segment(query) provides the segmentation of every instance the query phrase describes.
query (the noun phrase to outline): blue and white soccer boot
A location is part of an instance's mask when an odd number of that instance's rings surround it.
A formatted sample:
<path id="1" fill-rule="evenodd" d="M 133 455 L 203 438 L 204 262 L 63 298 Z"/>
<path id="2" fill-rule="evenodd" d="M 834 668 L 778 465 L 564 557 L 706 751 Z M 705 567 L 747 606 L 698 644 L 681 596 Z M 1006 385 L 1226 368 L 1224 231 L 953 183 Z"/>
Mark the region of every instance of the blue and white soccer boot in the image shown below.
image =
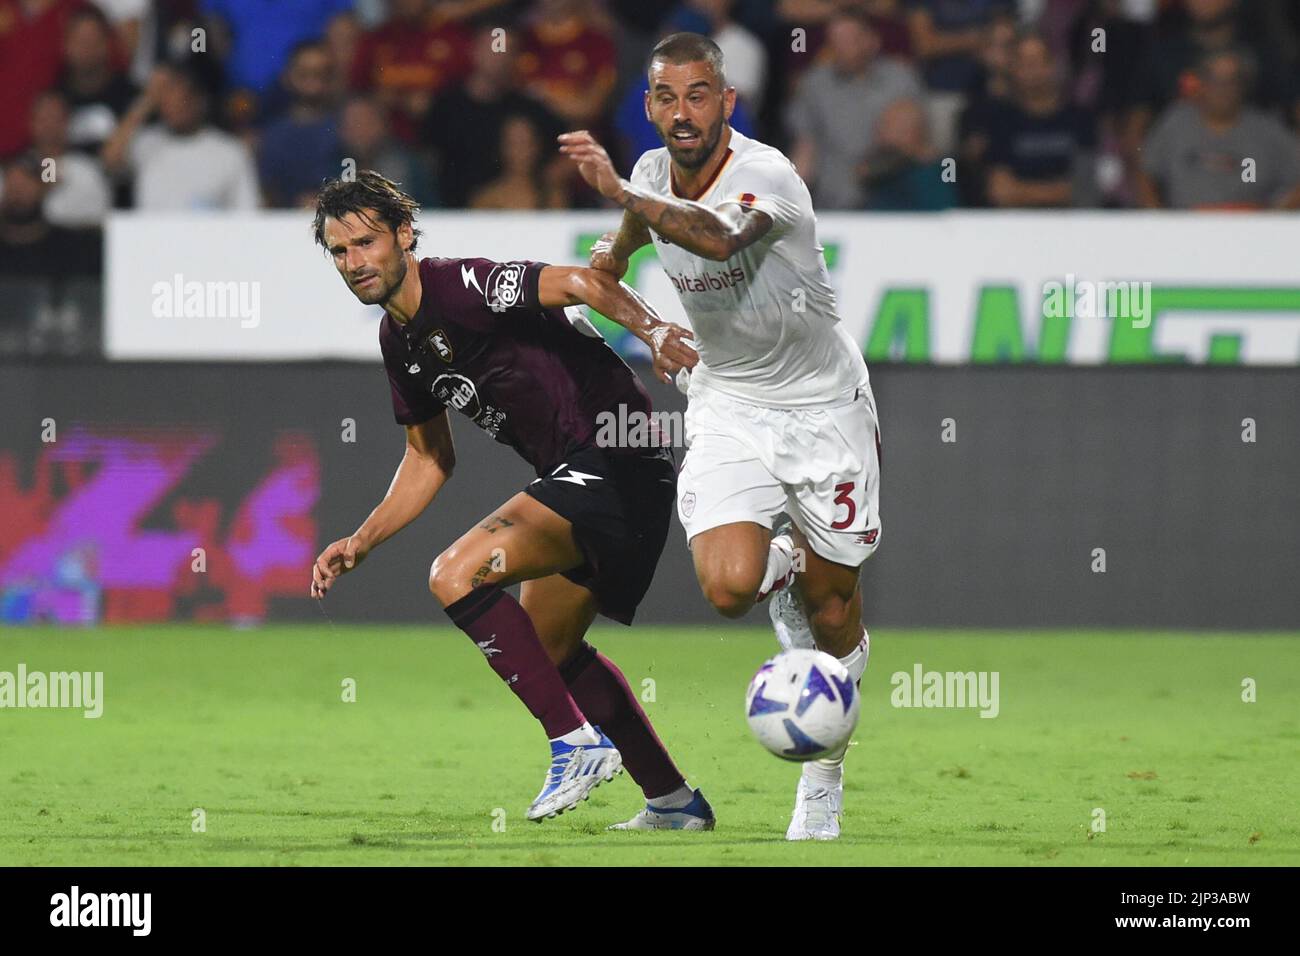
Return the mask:
<path id="1" fill-rule="evenodd" d="M 712 807 L 697 788 L 690 803 L 680 808 L 656 807 L 651 803 L 626 822 L 611 825 L 608 829 L 613 830 L 714 830 L 716 820 Z"/>
<path id="2" fill-rule="evenodd" d="M 591 790 L 622 772 L 622 756 L 605 734 L 600 733 L 599 743 L 586 745 L 569 745 L 560 740 L 551 740 L 552 762 L 542 789 L 527 811 L 526 818 L 535 822 L 554 817 L 574 808 L 589 797 Z"/>

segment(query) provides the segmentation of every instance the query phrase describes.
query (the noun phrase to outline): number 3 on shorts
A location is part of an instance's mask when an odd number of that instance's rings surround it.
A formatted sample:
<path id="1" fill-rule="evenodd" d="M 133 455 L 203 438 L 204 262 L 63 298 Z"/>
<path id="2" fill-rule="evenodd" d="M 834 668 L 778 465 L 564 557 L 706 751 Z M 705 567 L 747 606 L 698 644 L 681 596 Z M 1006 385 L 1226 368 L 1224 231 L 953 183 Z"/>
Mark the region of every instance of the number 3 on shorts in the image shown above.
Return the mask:
<path id="1" fill-rule="evenodd" d="M 856 506 L 851 496 L 854 490 L 855 483 L 851 481 L 841 483 L 835 486 L 837 494 L 833 501 L 835 505 L 846 505 L 847 513 L 843 520 L 835 521 L 830 527 L 835 530 L 842 530 L 848 528 L 853 522 L 856 515 Z"/>

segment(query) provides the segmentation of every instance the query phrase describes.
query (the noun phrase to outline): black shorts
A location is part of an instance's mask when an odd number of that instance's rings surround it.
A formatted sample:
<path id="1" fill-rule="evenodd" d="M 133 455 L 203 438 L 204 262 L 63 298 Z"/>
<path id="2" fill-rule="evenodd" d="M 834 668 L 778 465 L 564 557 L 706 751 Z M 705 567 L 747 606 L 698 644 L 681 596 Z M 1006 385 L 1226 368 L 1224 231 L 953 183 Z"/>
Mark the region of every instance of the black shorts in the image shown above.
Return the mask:
<path id="1" fill-rule="evenodd" d="M 548 475 L 534 480 L 524 491 L 573 524 L 573 536 L 584 557 L 583 565 L 562 573 L 566 578 L 596 594 L 600 613 L 623 624 L 630 624 L 637 608 L 649 588 L 668 533 L 676 498 L 676 468 L 670 448 L 651 448 L 642 453 L 608 453 L 594 446 L 572 452 Z"/>

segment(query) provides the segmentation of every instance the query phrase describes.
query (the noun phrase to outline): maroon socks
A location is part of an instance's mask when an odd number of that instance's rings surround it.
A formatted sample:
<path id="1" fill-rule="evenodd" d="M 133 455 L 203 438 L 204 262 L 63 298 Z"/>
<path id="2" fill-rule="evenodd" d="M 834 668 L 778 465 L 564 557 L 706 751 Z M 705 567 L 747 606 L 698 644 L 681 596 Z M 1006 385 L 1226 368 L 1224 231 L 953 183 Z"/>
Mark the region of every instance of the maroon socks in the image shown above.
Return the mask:
<path id="1" fill-rule="evenodd" d="M 616 665 L 584 641 L 575 653 L 559 667 L 559 673 L 586 718 L 608 736 L 620 752 L 625 767 L 649 800 L 671 793 L 684 785 L 684 779 L 659 739 L 633 691 Z"/>
<path id="2" fill-rule="evenodd" d="M 456 626 L 468 634 L 488 660 L 489 664 L 539 721 L 550 739 L 559 738 L 579 728 L 588 720 L 595 725 L 600 723 L 593 714 L 585 717 L 542 645 L 530 618 L 515 598 L 495 585 L 483 585 L 447 607 L 446 612 Z M 603 728 L 618 747 L 618 742 L 609 728 Z"/>

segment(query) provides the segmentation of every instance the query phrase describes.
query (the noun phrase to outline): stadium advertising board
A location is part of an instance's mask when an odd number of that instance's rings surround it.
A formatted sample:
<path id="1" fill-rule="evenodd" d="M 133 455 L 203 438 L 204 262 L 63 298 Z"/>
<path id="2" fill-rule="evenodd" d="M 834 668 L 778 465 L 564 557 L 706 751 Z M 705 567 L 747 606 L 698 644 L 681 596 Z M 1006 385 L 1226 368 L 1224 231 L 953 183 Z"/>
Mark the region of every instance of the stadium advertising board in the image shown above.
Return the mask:
<path id="1" fill-rule="evenodd" d="M 967 212 L 929 215 L 821 215 L 820 232 L 845 324 L 871 361 L 949 364 L 1019 362 L 1091 365 L 1110 363 L 1300 365 L 1300 279 L 1296 279 L 1293 250 L 1300 244 L 1300 222 L 1282 216 L 1080 213 L 1071 215 Z M 111 358 L 200 360 L 379 359 L 375 325 L 381 310 L 357 304 L 311 239 L 304 213 L 280 212 L 230 216 L 114 216 L 107 232 L 106 350 Z M 428 213 L 422 219 L 421 254 L 582 263 L 595 238 L 618 222 L 614 213 Z M 687 324 L 671 282 L 647 246 L 634 257 L 626 280 L 647 296 L 667 319 Z M 627 357 L 641 357 L 640 343 L 596 315 L 601 330 Z M 1222 239 L 1230 225 L 1233 242 Z"/>

